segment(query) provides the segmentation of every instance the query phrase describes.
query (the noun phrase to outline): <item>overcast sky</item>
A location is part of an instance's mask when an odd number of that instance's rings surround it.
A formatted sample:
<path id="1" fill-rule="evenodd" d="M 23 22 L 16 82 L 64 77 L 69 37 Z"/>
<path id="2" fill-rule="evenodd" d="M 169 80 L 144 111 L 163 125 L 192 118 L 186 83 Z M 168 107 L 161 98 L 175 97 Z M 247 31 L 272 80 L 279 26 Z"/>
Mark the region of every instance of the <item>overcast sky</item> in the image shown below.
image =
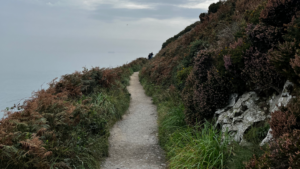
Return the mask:
<path id="1" fill-rule="evenodd" d="M 138 57 L 147 57 L 148 53 L 152 52 L 157 53 L 166 39 L 176 34 L 190 24 L 200 19 L 198 17 L 201 12 L 206 12 L 210 4 L 219 0 L 1 0 L 0 11 L 0 70 L 9 69 L 13 68 L 17 70 L 25 69 L 39 69 L 50 70 L 54 68 L 60 69 L 64 68 L 77 70 L 84 66 L 99 66 L 104 67 L 121 65 Z"/>

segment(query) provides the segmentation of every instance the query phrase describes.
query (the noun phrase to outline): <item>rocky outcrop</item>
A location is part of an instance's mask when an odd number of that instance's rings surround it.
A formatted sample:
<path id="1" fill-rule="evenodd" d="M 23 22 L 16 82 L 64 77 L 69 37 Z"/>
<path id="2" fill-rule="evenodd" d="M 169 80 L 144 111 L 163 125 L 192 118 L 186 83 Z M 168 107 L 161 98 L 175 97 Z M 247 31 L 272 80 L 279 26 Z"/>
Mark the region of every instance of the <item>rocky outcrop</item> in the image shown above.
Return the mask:
<path id="1" fill-rule="evenodd" d="M 264 110 L 263 110 L 259 107 L 257 103 L 260 99 L 259 98 L 255 92 L 248 92 L 241 96 L 235 104 L 228 110 L 220 114 L 218 118 L 217 123 L 218 126 L 222 126 L 222 131 L 224 132 L 228 131 L 235 141 L 240 142 L 243 140 L 243 136 L 247 129 L 253 125 L 254 123 L 266 120 L 267 116 Z"/>
<path id="2" fill-rule="evenodd" d="M 287 81 L 284 86 L 283 92 L 279 95 L 274 95 L 268 99 L 266 98 L 259 98 L 255 92 L 249 92 L 244 94 L 238 98 L 237 94 L 231 95 L 230 101 L 228 106 L 215 112 L 215 114 L 217 117 L 217 121 L 216 125 L 222 129 L 222 132 L 228 132 L 232 136 L 234 140 L 240 143 L 246 143 L 243 137 L 245 133 L 249 128 L 255 124 L 266 121 L 267 119 L 271 118 L 270 114 L 275 111 L 281 106 L 286 106 L 292 97 L 289 93 L 290 89 L 293 85 L 291 82 Z M 267 137 L 262 141 L 261 145 L 262 145 L 270 141 L 272 138 L 271 130 L 269 130 Z"/>
<path id="3" fill-rule="evenodd" d="M 290 93 L 291 88 L 293 88 L 294 84 L 292 82 L 288 81 L 285 84 L 282 92 L 281 95 L 275 96 L 274 96 L 269 100 L 270 108 L 270 112 L 273 113 L 273 112 L 278 110 L 278 107 L 282 106 L 286 106 L 293 97 Z M 269 142 L 273 139 L 272 133 L 272 129 L 269 129 L 267 136 L 262 141 L 260 144 L 262 146 Z M 270 115 L 269 118 L 271 118 Z"/>

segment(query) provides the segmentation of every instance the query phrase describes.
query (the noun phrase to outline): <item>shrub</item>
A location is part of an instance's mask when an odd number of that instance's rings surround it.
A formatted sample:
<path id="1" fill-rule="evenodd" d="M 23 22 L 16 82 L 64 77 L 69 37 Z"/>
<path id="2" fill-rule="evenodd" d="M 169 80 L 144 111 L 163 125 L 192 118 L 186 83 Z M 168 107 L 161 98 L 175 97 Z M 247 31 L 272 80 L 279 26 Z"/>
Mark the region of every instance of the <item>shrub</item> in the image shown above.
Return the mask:
<path id="1" fill-rule="evenodd" d="M 278 92 L 276 93 L 281 93 L 280 89 L 283 85 L 285 81 L 285 79 L 276 72 L 274 67 L 273 66 L 269 64 L 269 62 L 267 58 L 267 54 L 264 54 L 260 52 L 252 47 L 248 50 L 247 50 L 244 56 L 245 67 L 243 70 L 242 75 L 244 80 L 247 84 L 251 88 L 260 92 L 264 91 L 265 92 L 270 91 L 268 90 L 272 89 Z"/>
<path id="2" fill-rule="evenodd" d="M 222 27 L 222 30 L 218 31 L 217 35 L 218 39 L 217 43 L 218 45 L 218 47 L 223 48 L 228 47 L 228 45 L 235 42 L 236 35 L 240 30 L 239 24 L 237 22 L 231 23 L 233 24 L 228 25 L 224 23 L 219 23 L 219 26 Z"/>
<path id="3" fill-rule="evenodd" d="M 269 25 L 281 27 L 284 24 L 290 23 L 292 18 L 296 13 L 296 12 L 300 10 L 300 1 L 296 0 L 268 0 L 266 7 L 261 13 L 260 18 L 263 22 Z"/>
<path id="4" fill-rule="evenodd" d="M 296 41 L 296 44 L 299 44 L 300 40 L 299 41 L 300 37 L 300 13 L 297 14 L 297 15 L 293 17 L 291 22 L 283 26 L 287 27 L 286 28 L 287 33 L 283 36 L 285 40 L 290 42 L 295 41 Z"/>
<path id="5" fill-rule="evenodd" d="M 286 133 L 275 141 L 276 142 L 271 143 L 270 148 L 262 157 L 258 158 L 255 155 L 245 168 L 249 169 L 263 169 L 274 168 L 278 169 L 295 168 L 299 168 L 300 166 L 300 162 L 299 164 L 300 158 L 300 130 L 295 130 L 291 133 Z"/>
<path id="6" fill-rule="evenodd" d="M 216 3 L 212 3 L 209 7 L 208 11 L 209 15 L 211 13 L 216 13 L 222 4 L 222 2 L 220 1 Z"/>
<path id="7" fill-rule="evenodd" d="M 189 66 L 191 67 L 184 68 L 183 67 L 181 71 L 180 69 L 177 73 L 176 80 L 177 78 L 177 87 L 179 90 L 183 90 L 186 80 L 188 77 L 188 76 L 192 70 L 193 67 Z"/>
<path id="8" fill-rule="evenodd" d="M 299 90 L 292 91 L 294 90 L 290 91 L 298 96 L 291 101 L 289 103 L 286 107 L 280 107 L 279 110 L 271 114 L 272 117 L 269 123 L 272 130 L 272 133 L 274 138 L 272 142 L 270 143 L 269 150 L 264 153 L 261 157 L 253 157 L 251 161 L 248 163 L 247 168 L 251 169 L 270 168 L 274 168 L 283 169 L 291 167 L 292 168 L 299 168 L 300 166 L 299 159 L 300 161 L 300 143 L 299 138 L 300 130 L 300 122 L 299 101 L 298 95 L 299 97 Z"/>
<path id="9" fill-rule="evenodd" d="M 246 29 L 247 34 L 253 46 L 254 47 L 258 49 L 259 51 L 264 53 L 268 51 L 270 49 L 275 47 L 278 43 L 279 42 L 283 42 L 283 36 L 282 38 L 283 32 L 283 27 L 277 27 L 265 25 L 260 23 L 261 24 L 255 25 L 249 24 Z"/>
<path id="10" fill-rule="evenodd" d="M 295 60 L 290 60 L 295 58 L 295 54 L 297 49 L 296 44 L 295 42 L 283 42 L 285 43 L 280 43 L 275 50 L 270 50 L 268 54 L 268 58 L 270 61 L 270 62 L 274 67 L 278 73 L 292 81 L 297 83 L 296 78 L 297 80 L 297 75 L 296 75 L 294 70 L 290 65 L 291 62 L 293 64 Z"/>
<path id="11" fill-rule="evenodd" d="M 255 24 L 255 25 L 258 24 L 260 20 L 260 16 L 261 12 L 265 7 L 265 3 L 263 1 L 263 4 L 257 6 L 255 9 L 251 10 L 247 10 L 245 13 L 245 19 L 248 23 Z"/>
<path id="12" fill-rule="evenodd" d="M 257 122 L 259 123 L 255 123 L 245 132 L 244 137 L 245 140 L 253 144 L 259 145 L 262 141 L 267 135 L 270 128 L 270 125 L 266 122 Z"/>
<path id="13" fill-rule="evenodd" d="M 284 134 L 285 133 L 289 133 L 293 130 L 291 129 L 296 126 L 296 120 L 297 120 L 294 114 L 288 110 L 286 111 L 280 111 L 280 110 L 272 113 L 272 118 L 270 121 L 270 125 L 272 129 L 272 134 L 274 138 L 278 138 Z"/>
<path id="14" fill-rule="evenodd" d="M 201 13 L 199 16 L 199 18 L 201 22 L 201 23 L 205 21 L 206 19 L 207 21 L 208 15 L 207 13 Z"/>
<path id="15" fill-rule="evenodd" d="M 215 64 L 217 68 L 222 76 L 226 74 L 226 72 L 231 74 L 229 75 L 234 78 L 239 78 L 241 71 L 244 67 L 244 52 L 246 52 L 246 50 L 250 48 L 250 44 L 249 43 L 245 43 L 242 39 L 239 39 L 233 43 L 229 45 L 229 48 L 225 47 L 227 48 L 224 49 L 217 55 Z"/>
<path id="16" fill-rule="evenodd" d="M 223 84 L 226 84 L 225 79 L 220 76 L 217 69 L 212 66 L 212 59 L 209 53 L 205 52 L 201 52 L 195 60 L 195 64 L 193 70 L 187 79 L 187 83 L 183 91 L 184 101 L 186 109 L 185 113 L 186 117 L 187 124 L 193 124 L 201 121 L 205 118 L 209 118 L 213 116 L 215 110 L 223 106 L 227 103 L 229 97 L 229 93 L 228 86 Z"/>
<path id="17" fill-rule="evenodd" d="M 196 22 L 188 26 L 182 31 L 175 35 L 173 35 L 175 36 L 170 38 L 165 42 L 163 43 L 162 48 L 162 49 L 166 47 L 167 45 L 176 40 L 181 36 L 185 34 L 190 31 L 199 24 L 199 21 Z"/>
<path id="18" fill-rule="evenodd" d="M 225 164 L 224 168 L 233 169 L 244 169 L 246 166 L 247 162 L 251 160 L 253 156 L 262 156 L 267 148 L 265 147 L 261 147 L 257 144 L 250 144 L 246 146 L 243 146 L 238 143 L 234 142 L 232 142 L 228 145 L 228 149 L 230 150 L 230 156 L 227 160 Z"/>
<path id="19" fill-rule="evenodd" d="M 197 55 L 197 52 L 206 48 L 209 46 L 207 42 L 202 40 L 197 40 L 193 42 L 190 45 L 189 54 L 186 56 L 184 58 L 182 62 L 184 67 L 188 67 L 193 65 L 194 59 Z"/>

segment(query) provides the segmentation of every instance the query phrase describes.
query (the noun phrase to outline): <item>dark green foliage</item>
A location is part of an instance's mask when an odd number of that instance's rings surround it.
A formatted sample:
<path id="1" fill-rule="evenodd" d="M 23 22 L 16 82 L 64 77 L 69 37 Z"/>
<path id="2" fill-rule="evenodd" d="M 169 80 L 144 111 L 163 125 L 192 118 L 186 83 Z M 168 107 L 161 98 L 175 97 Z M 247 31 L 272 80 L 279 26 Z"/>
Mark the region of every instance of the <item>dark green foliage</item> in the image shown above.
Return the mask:
<path id="1" fill-rule="evenodd" d="M 199 16 L 199 18 L 201 22 L 201 23 L 205 21 L 207 18 L 208 14 L 206 13 L 201 13 Z"/>
<path id="2" fill-rule="evenodd" d="M 229 146 L 231 151 L 231 155 L 226 162 L 225 165 L 227 169 L 245 169 L 246 165 L 247 162 L 250 161 L 253 156 L 260 156 L 265 152 L 266 148 L 267 147 L 260 147 L 260 146 L 256 144 L 252 144 L 248 146 L 242 146 L 235 142 L 232 142 Z"/>
<path id="3" fill-rule="evenodd" d="M 259 144 L 267 135 L 270 128 L 270 125 L 268 123 L 264 122 L 262 123 L 256 123 L 251 126 L 248 130 L 248 131 L 245 132 L 244 139 L 249 142 L 255 144 Z"/>
<path id="4" fill-rule="evenodd" d="M 194 60 L 197 55 L 197 51 L 198 52 L 201 50 L 208 48 L 209 46 L 207 42 L 202 40 L 197 40 L 193 42 L 190 45 L 189 54 L 186 56 L 184 58 L 182 62 L 184 67 L 189 67 L 193 65 Z"/>
<path id="5" fill-rule="evenodd" d="M 166 42 L 163 43 L 162 48 L 162 49 L 166 47 L 167 45 L 176 40 L 181 36 L 190 31 L 199 24 L 199 21 L 196 22 L 187 27 L 182 31 L 173 37 L 169 38 Z"/>
<path id="6" fill-rule="evenodd" d="M 297 49 L 296 43 L 294 42 L 283 42 L 285 43 L 280 43 L 277 47 L 277 49 L 269 51 L 268 60 L 269 58 L 270 62 L 275 68 L 278 73 L 292 81 L 297 83 L 297 78 L 298 78 L 293 69 L 290 65 L 290 61 L 295 58 L 295 54 Z"/>
<path id="7" fill-rule="evenodd" d="M 246 51 L 246 50 L 250 48 L 250 43 L 246 43 L 241 39 L 237 39 L 239 40 L 232 44 L 227 48 L 223 49 L 218 55 L 217 53 L 215 64 L 217 68 L 221 75 L 223 75 L 231 73 L 230 77 L 235 77 L 240 76 L 241 71 L 244 67 L 244 54 Z M 229 60 L 228 59 L 228 63 L 224 57 L 227 56 Z"/>
<path id="8" fill-rule="evenodd" d="M 177 72 L 176 77 L 176 81 L 177 81 L 176 85 L 179 90 L 182 91 L 185 85 L 186 80 L 188 77 L 188 76 L 192 70 L 194 68 L 190 66 L 191 67 L 183 68 Z"/>
<path id="9" fill-rule="evenodd" d="M 261 12 L 265 7 L 265 3 L 264 3 L 261 5 L 257 6 L 254 10 L 248 11 L 245 12 L 245 19 L 248 23 L 255 24 L 255 25 L 259 23 L 260 19 L 260 16 Z"/>
<path id="10" fill-rule="evenodd" d="M 229 83 L 221 76 L 216 68 L 211 64 L 213 64 L 212 59 L 210 53 L 205 52 L 201 52 L 195 60 L 195 64 L 193 70 L 187 79 L 187 83 L 184 90 L 183 89 L 184 102 L 186 109 L 185 114 L 187 123 L 194 124 L 198 122 L 202 122 L 204 118 L 211 118 L 213 115 L 215 110 L 227 104 L 230 93 L 229 87 Z"/>
<path id="11" fill-rule="evenodd" d="M 300 9 L 300 1 L 298 0 L 268 0 L 266 7 L 261 13 L 260 19 L 265 23 L 269 25 L 280 27 L 284 26 L 283 25 L 291 22 L 293 16 L 297 15 L 296 14 Z"/>
<path id="12" fill-rule="evenodd" d="M 296 40 L 296 44 L 299 44 L 300 42 L 300 17 L 298 16 L 299 17 L 295 17 L 291 20 L 293 21 L 285 26 L 287 26 L 287 32 L 284 36 L 284 38 L 286 41 L 293 42 L 295 40 Z"/>
<path id="13" fill-rule="evenodd" d="M 246 29 L 247 33 L 248 36 L 251 42 L 253 47 L 257 48 L 260 52 L 265 53 L 270 49 L 275 48 L 278 43 L 279 42 L 283 42 L 283 27 L 278 27 L 267 25 L 261 23 L 257 25 L 255 25 L 249 24 Z"/>
<path id="14" fill-rule="evenodd" d="M 247 86 L 252 90 L 253 90 L 267 94 L 270 89 L 274 90 L 279 94 L 281 93 L 281 89 L 286 80 L 286 79 L 276 72 L 275 68 L 271 65 L 270 64 L 267 58 L 267 54 L 262 53 L 252 47 L 246 51 L 244 57 L 244 62 L 245 66 L 242 73 L 243 80 L 247 83 Z"/>
<path id="15" fill-rule="evenodd" d="M 212 3 L 209 7 L 208 13 L 210 14 L 211 13 L 216 13 L 222 4 L 222 2 L 220 1 L 216 3 Z"/>

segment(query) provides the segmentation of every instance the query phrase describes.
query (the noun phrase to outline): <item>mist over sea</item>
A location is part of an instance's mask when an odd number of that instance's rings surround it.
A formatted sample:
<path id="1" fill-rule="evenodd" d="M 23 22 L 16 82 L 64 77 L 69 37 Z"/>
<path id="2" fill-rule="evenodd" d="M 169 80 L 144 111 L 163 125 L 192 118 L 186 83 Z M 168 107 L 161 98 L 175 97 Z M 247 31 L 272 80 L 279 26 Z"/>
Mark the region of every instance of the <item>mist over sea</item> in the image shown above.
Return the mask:
<path id="1" fill-rule="evenodd" d="M 21 103 L 22 104 L 24 100 L 28 99 L 32 96 L 32 92 L 48 88 L 48 83 L 52 81 L 55 78 L 59 78 L 63 75 L 72 73 L 76 71 L 82 71 L 84 67 L 88 68 L 95 67 L 113 67 L 120 66 L 137 58 L 142 56 L 146 57 L 148 53 L 123 53 L 123 54 L 111 52 L 106 52 L 108 53 L 72 55 L 68 56 L 52 55 L 45 55 L 42 57 L 37 56 L 25 57 L 21 58 L 21 57 L 16 58 L 12 57 L 0 57 L 0 111 L 0 118 L 2 118 L 4 113 L 2 110 L 6 109 L 6 107 L 11 107 L 15 104 Z"/>

